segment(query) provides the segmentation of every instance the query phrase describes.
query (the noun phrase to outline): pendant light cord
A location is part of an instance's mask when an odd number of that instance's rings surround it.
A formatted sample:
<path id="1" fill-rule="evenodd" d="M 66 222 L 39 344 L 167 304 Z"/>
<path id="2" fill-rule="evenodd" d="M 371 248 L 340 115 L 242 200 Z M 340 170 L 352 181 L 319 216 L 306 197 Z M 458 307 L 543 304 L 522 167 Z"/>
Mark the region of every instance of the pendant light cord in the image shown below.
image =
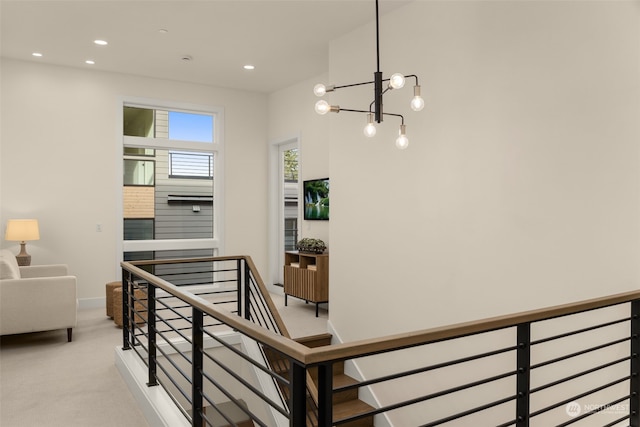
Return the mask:
<path id="1" fill-rule="evenodd" d="M 379 11 L 378 0 L 376 0 L 376 49 L 377 67 L 377 71 L 380 72 L 380 57 L 379 36 Z"/>

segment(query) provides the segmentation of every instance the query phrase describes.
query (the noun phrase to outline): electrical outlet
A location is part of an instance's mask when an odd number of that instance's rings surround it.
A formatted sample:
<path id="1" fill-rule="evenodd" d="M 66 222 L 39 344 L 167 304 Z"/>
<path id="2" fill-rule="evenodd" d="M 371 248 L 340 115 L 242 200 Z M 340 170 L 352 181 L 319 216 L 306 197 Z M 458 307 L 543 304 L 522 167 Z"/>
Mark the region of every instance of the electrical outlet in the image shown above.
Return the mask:
<path id="1" fill-rule="evenodd" d="M 102 224 L 98 223 L 97 225 L 96 223 L 96 232 L 102 232 Z"/>

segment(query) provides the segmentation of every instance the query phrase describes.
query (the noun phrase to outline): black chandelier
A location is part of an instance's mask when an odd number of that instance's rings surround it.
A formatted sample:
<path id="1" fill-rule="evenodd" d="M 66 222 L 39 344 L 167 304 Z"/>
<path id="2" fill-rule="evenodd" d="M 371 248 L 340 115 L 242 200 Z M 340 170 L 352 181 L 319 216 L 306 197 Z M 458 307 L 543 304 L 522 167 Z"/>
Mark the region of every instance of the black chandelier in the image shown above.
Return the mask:
<path id="1" fill-rule="evenodd" d="M 395 73 L 388 79 L 383 79 L 383 74 L 380 70 L 379 25 L 379 13 L 378 0 L 376 0 L 376 46 L 377 70 L 374 74 L 374 80 L 372 81 L 337 86 L 320 84 L 315 85 L 314 92 L 317 96 L 322 97 L 327 93 L 339 89 L 364 85 L 373 84 L 374 92 L 374 99 L 370 104 L 368 110 L 346 109 L 336 105 L 330 105 L 326 100 L 319 100 L 314 107 L 317 113 L 323 115 L 329 112 L 338 112 L 342 111 L 363 113 L 367 114 L 367 123 L 364 129 L 365 136 L 372 137 L 376 134 L 376 128 L 374 123 L 382 123 L 384 115 L 400 117 L 401 121 L 398 138 L 396 140 L 396 146 L 400 149 L 406 149 L 409 141 L 406 135 L 406 127 L 404 123 L 404 116 L 400 114 L 383 112 L 383 95 L 390 90 L 402 88 L 405 84 L 405 80 L 412 77 L 415 79 L 414 94 L 410 104 L 413 111 L 421 111 L 424 107 L 424 101 L 420 93 L 420 87 L 417 76 L 413 74 L 405 76 L 399 73 Z M 388 82 L 387 87 L 383 89 L 383 83 Z"/>

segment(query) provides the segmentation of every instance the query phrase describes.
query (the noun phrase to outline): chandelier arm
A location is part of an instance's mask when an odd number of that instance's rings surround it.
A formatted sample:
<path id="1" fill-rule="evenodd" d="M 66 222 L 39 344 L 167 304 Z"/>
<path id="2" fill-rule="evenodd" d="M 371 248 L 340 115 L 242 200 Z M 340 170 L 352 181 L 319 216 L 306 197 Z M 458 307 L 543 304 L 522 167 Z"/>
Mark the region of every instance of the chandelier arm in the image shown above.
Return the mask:
<path id="1" fill-rule="evenodd" d="M 352 112 L 369 114 L 371 111 L 352 109 L 347 109 L 340 107 L 340 111 Z M 386 113 L 382 112 L 383 115 L 399 117 L 401 118 L 401 124 L 404 124 L 404 116 L 400 114 L 392 113 Z"/>
<path id="2" fill-rule="evenodd" d="M 418 76 L 413 74 L 408 75 L 404 76 L 407 78 L 411 77 L 415 78 L 415 85 L 419 85 L 418 78 Z"/>
<path id="3" fill-rule="evenodd" d="M 384 113 L 384 112 L 381 114 L 386 115 L 400 117 L 401 119 L 401 124 L 404 125 L 404 116 L 400 114 L 388 113 Z"/>
<path id="4" fill-rule="evenodd" d="M 375 100 L 371 102 L 369 108 L 369 112 L 373 112 L 372 108 L 374 105 L 376 101 Z M 386 92 L 390 90 L 390 89 L 388 86 L 383 92 L 382 90 L 381 96 L 385 94 Z"/>
<path id="5" fill-rule="evenodd" d="M 366 81 L 368 82 L 363 82 L 351 84 L 343 85 L 337 85 L 333 86 L 334 91 L 335 90 L 343 88 L 347 88 L 357 86 L 370 84 L 374 84 L 376 82 L 374 81 Z M 381 82 L 386 82 L 390 81 L 390 78 L 385 78 L 387 79 L 382 79 Z M 417 83 L 417 76 L 413 75 L 405 76 L 407 77 L 415 77 L 416 79 L 416 85 Z"/>
<path id="6" fill-rule="evenodd" d="M 369 114 L 370 112 L 371 111 L 360 110 L 352 109 L 348 109 L 340 108 L 340 111 L 352 112 L 363 113 Z"/>
<path id="7" fill-rule="evenodd" d="M 373 81 L 367 81 L 369 82 L 365 82 L 350 84 L 346 85 L 334 86 L 334 89 L 346 88 L 351 87 L 363 85 L 369 84 L 373 84 L 375 82 Z"/>

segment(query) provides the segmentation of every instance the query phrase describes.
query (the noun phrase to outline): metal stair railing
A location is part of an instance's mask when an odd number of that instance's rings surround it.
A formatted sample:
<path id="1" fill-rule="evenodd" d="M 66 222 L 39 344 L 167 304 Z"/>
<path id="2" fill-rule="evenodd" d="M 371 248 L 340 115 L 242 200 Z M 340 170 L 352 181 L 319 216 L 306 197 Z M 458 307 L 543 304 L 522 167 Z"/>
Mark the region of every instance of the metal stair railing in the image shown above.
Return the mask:
<path id="1" fill-rule="evenodd" d="M 214 283 L 231 283 L 239 298 L 220 303 L 228 288 L 214 284 L 200 295 L 140 269 L 144 263 L 123 263 L 124 305 L 123 347 L 135 351 L 149 364 L 150 386 L 159 383 L 174 393 L 174 398 L 194 426 L 212 425 L 211 414 L 219 401 L 244 402 L 243 413 L 257 426 L 286 425 L 300 427 L 312 424 L 324 427 L 354 424 L 368 417 L 388 417 L 395 425 L 420 426 L 461 425 L 527 427 L 531 424 L 565 426 L 587 422 L 591 425 L 640 427 L 640 291 L 633 291 L 556 306 L 475 321 L 323 347 L 309 348 L 288 338 L 285 327 L 277 332 L 271 323 L 281 322 L 272 304 L 253 302 L 254 294 L 267 292 L 249 257 L 218 257 L 174 262 L 210 262 Z M 367 387 L 379 399 L 376 407 L 359 413 L 334 414 L 332 400 L 335 393 Z M 229 336 L 231 330 L 268 352 L 281 356 L 288 368 L 287 373 L 247 356 Z M 367 378 L 355 384 L 333 387 L 334 364 L 356 363 Z M 285 403 L 265 394 L 248 373 L 249 366 L 287 391 Z M 317 411 L 307 399 L 308 371 L 313 368 L 318 371 Z M 210 343 L 215 343 L 225 354 L 210 350 Z M 260 405 L 270 408 L 272 414 L 266 416 Z M 308 420 L 309 408 L 317 419 Z M 266 312 L 274 310 L 274 319 Z"/>
<path id="2" fill-rule="evenodd" d="M 278 412 L 288 417 L 292 386 L 291 379 L 274 373 L 277 369 L 264 354 L 270 348 L 264 343 L 259 343 L 260 360 L 253 360 L 220 339 L 213 330 L 228 327 L 225 322 L 217 320 L 204 310 L 191 310 L 190 304 L 182 298 L 181 294 L 202 298 L 211 307 L 225 307 L 230 313 L 282 337 L 290 339 L 290 335 L 250 257 L 217 257 L 164 260 L 152 260 L 123 263 L 123 283 L 128 284 L 123 289 L 123 324 L 123 349 L 133 349 L 147 365 L 149 372 L 148 386 L 162 385 L 173 392 L 169 394 L 184 414 L 196 420 L 197 425 L 201 425 L 197 415 L 203 416 L 202 406 L 193 401 L 192 396 L 196 389 L 202 389 L 202 377 L 206 379 L 231 401 L 241 402 L 225 391 L 223 387 L 201 370 L 208 356 L 203 350 L 204 340 L 215 341 L 217 345 L 225 347 L 272 378 L 280 397 L 277 402 L 265 395 L 256 387 L 247 383 L 221 362 L 209 357 L 209 361 L 213 362 L 254 394 L 267 401 Z M 208 285 L 201 281 L 195 286 L 175 286 L 168 281 L 180 276 L 174 269 L 163 278 L 155 276 L 142 269 L 147 266 L 180 265 L 202 264 L 197 273 L 210 273 L 211 281 Z M 309 425 L 317 425 L 317 390 L 310 376 L 306 373 L 306 389 Z M 183 363 L 192 364 L 192 373 L 187 372 L 171 358 L 171 354 L 180 354 Z M 179 384 L 185 381 L 193 385 L 194 390 L 187 390 Z M 204 395 L 204 405 L 214 406 L 212 399 Z M 263 425 L 255 414 L 246 414 L 259 425 Z M 183 348 L 185 342 L 190 344 L 186 352 Z M 185 408 L 184 400 L 193 408 Z M 193 359 L 187 357 L 186 353 L 193 354 Z M 287 358 L 287 365 L 294 364 Z M 191 266 L 189 274 L 195 273 Z M 183 346 L 176 345 L 177 339 Z M 182 283 L 186 280 L 175 280 Z"/>

